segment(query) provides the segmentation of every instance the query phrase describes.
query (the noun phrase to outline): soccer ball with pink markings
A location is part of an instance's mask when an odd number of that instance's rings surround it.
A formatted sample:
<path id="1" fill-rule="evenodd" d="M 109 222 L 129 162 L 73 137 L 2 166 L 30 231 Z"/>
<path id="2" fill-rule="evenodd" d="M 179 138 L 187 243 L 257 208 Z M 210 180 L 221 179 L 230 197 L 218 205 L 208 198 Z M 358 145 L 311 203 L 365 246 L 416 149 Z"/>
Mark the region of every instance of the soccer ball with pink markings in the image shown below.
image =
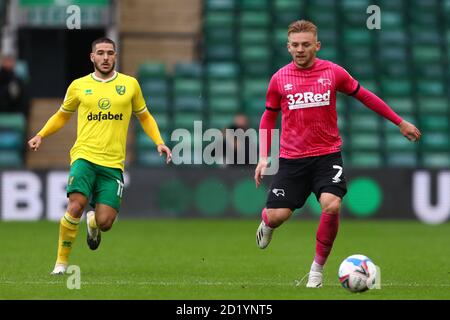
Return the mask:
<path id="1" fill-rule="evenodd" d="M 363 292 L 374 287 L 377 274 L 377 269 L 375 264 L 366 256 L 360 254 L 356 254 L 348 257 L 342 262 L 339 268 L 338 274 L 340 282 L 344 288 L 352 292 Z"/>

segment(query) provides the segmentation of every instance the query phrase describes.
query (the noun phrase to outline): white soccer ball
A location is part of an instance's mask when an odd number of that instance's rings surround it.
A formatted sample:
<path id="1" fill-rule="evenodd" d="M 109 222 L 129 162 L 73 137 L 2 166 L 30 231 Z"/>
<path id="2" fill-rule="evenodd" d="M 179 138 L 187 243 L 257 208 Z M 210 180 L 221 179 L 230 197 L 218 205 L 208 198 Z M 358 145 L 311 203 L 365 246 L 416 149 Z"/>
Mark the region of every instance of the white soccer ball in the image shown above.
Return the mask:
<path id="1" fill-rule="evenodd" d="M 342 262 L 339 268 L 338 274 L 340 283 L 342 284 L 342 286 L 352 292 L 363 292 L 373 287 L 375 284 L 377 269 L 375 264 L 366 256 L 360 254 L 356 254 L 348 257 Z"/>

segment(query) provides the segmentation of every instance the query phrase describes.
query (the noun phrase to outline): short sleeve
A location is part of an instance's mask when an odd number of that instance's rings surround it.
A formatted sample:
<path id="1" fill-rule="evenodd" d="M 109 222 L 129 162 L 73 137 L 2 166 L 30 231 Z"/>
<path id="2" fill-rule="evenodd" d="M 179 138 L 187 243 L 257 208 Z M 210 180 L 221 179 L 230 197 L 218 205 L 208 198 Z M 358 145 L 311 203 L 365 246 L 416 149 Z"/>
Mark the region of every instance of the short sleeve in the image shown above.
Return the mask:
<path id="1" fill-rule="evenodd" d="M 143 112 L 147 109 L 145 100 L 143 96 L 141 88 L 138 81 L 135 79 L 133 80 L 135 87 L 134 94 L 132 100 L 132 111 L 136 114 L 142 113 Z"/>
<path id="2" fill-rule="evenodd" d="M 75 112 L 78 107 L 80 103 L 79 96 L 79 88 L 76 81 L 73 81 L 69 86 L 66 92 L 63 103 L 62 104 L 60 110 L 67 113 L 71 113 Z"/>
<path id="3" fill-rule="evenodd" d="M 281 96 L 278 89 L 278 79 L 277 74 L 273 75 L 269 83 L 268 89 L 266 95 L 266 108 L 278 110 L 281 108 Z"/>
<path id="4" fill-rule="evenodd" d="M 360 86 L 359 85 L 358 81 L 355 80 L 345 69 L 340 66 L 335 64 L 333 70 L 335 75 L 336 81 L 336 90 L 344 93 L 348 95 L 355 95 L 358 90 Z"/>

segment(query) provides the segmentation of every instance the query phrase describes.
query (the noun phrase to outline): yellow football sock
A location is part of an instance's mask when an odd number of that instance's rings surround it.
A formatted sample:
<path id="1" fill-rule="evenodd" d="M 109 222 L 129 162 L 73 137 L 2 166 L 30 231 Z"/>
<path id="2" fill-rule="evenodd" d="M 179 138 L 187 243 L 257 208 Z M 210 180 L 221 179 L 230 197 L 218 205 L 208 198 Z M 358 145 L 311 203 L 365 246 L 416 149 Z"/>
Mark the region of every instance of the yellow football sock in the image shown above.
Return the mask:
<path id="1" fill-rule="evenodd" d="M 62 217 L 60 221 L 59 240 L 58 245 L 57 264 L 68 264 L 68 259 L 74 242 L 78 231 L 78 226 L 81 218 L 75 218 L 71 216 L 67 211 L 63 217 Z"/>

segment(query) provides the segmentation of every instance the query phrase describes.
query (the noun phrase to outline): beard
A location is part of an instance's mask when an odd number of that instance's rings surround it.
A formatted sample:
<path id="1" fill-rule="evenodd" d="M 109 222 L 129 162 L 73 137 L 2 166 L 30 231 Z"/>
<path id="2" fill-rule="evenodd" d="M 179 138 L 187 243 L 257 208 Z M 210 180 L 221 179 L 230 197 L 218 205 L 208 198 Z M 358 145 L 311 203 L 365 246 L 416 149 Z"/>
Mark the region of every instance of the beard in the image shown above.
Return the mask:
<path id="1" fill-rule="evenodd" d="M 104 69 L 101 69 L 102 65 L 95 62 L 94 61 L 94 66 L 95 70 L 96 70 L 105 76 L 109 74 L 114 70 L 115 66 L 115 61 L 105 72 Z"/>

